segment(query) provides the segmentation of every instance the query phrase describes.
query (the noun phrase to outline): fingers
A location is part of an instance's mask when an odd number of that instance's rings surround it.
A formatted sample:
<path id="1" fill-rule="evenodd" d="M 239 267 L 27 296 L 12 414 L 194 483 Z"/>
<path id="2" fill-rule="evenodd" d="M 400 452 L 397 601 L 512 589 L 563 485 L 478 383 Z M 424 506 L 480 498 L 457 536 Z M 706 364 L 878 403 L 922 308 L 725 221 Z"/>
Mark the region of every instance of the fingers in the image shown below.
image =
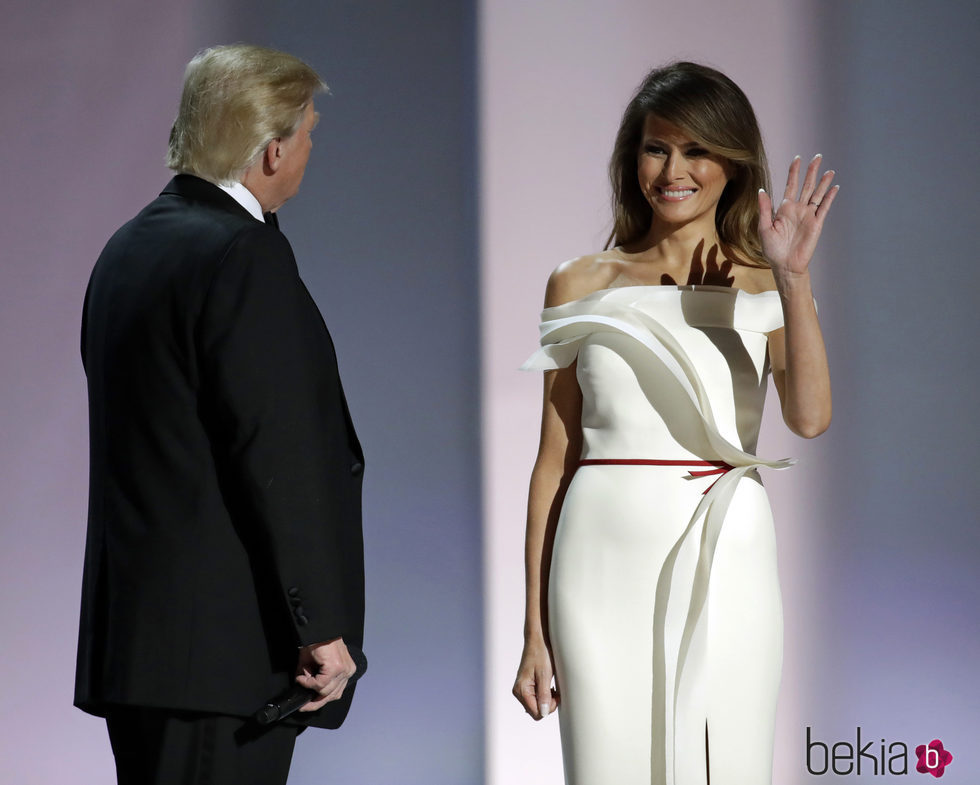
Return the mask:
<path id="1" fill-rule="evenodd" d="M 840 186 L 835 184 L 821 199 L 817 208 L 816 215 L 818 221 L 822 222 L 830 207 L 839 192 Z"/>
<path id="2" fill-rule="evenodd" d="M 809 162 L 799 194 L 797 194 L 797 186 L 801 164 L 799 156 L 795 157 L 790 167 L 787 185 L 784 195 L 784 201 L 793 201 L 819 208 L 831 191 L 831 183 L 835 175 L 835 170 L 828 170 L 818 179 L 818 175 L 823 156 L 818 153 Z M 760 191 L 760 210 L 764 215 L 762 195 Z"/>
<path id="3" fill-rule="evenodd" d="M 783 197 L 783 201 L 795 199 L 798 190 L 799 172 L 801 165 L 801 161 L 800 156 L 796 155 L 790 166 L 786 186 Z"/>
<path id="4" fill-rule="evenodd" d="M 525 709 L 535 720 L 543 719 L 542 708 L 539 704 L 538 698 L 538 694 L 536 685 L 538 680 L 532 676 L 523 678 L 519 677 L 513 691 L 515 696 Z"/>
<path id="5" fill-rule="evenodd" d="M 514 696 L 524 708 L 526 712 L 536 719 L 540 719 L 540 713 L 538 710 L 536 689 L 533 677 L 525 677 L 519 674 L 512 690 Z"/>
<path id="6" fill-rule="evenodd" d="M 296 676 L 296 680 L 300 685 L 316 692 L 319 697 L 313 700 L 299 710 L 304 711 L 314 711 L 327 703 L 341 698 L 346 688 L 348 681 L 347 676 L 339 676 L 324 683 L 309 677 Z"/>
<path id="7" fill-rule="evenodd" d="M 771 199 L 764 189 L 760 189 L 758 193 L 759 213 L 759 229 L 761 234 L 772 228 L 773 219 L 772 204 Z"/>
<path id="8" fill-rule="evenodd" d="M 758 195 L 758 199 L 760 211 L 760 218 L 771 223 L 772 215 L 772 202 L 770 197 L 765 190 L 760 188 Z"/>
<path id="9" fill-rule="evenodd" d="M 828 192 L 831 183 L 835 175 L 835 170 L 829 170 L 824 173 L 808 201 L 812 205 L 820 205 Z"/>
<path id="10" fill-rule="evenodd" d="M 315 701 L 311 701 L 299 708 L 299 712 L 306 713 L 316 711 L 324 706 L 332 700 L 336 700 L 336 698 L 328 698 L 324 697 Z"/>
<path id="11" fill-rule="evenodd" d="M 323 695 L 333 690 L 335 684 L 347 681 L 353 675 L 354 669 L 344 668 L 338 669 L 328 669 L 315 672 L 303 671 L 296 674 L 296 682 Z"/>
<path id="12" fill-rule="evenodd" d="M 815 215 L 817 219 L 821 223 L 838 191 L 840 186 L 830 187 L 835 174 L 835 170 L 828 170 L 821 178 L 808 202 L 809 206 L 815 207 Z"/>
<path id="13" fill-rule="evenodd" d="M 345 673 L 340 673 L 328 678 L 323 674 L 312 675 L 302 674 L 296 676 L 296 682 L 302 686 L 317 693 L 318 698 L 309 702 L 299 710 L 305 712 L 317 710 L 327 703 L 341 698 L 346 688 L 349 676 Z"/>
<path id="14" fill-rule="evenodd" d="M 554 704 L 552 699 L 551 680 L 550 676 L 547 678 L 541 678 L 536 681 L 536 701 L 539 713 L 541 718 L 547 717 L 554 709 Z"/>
<path id="15" fill-rule="evenodd" d="M 315 711 L 327 703 L 338 699 L 342 696 L 349 679 L 356 671 L 356 666 L 341 638 L 326 643 L 303 647 L 300 652 L 296 675 L 296 683 L 317 693 L 319 698 L 305 705 L 300 711 Z"/>
<path id="16" fill-rule="evenodd" d="M 300 708 L 299 711 L 304 713 L 316 711 L 318 710 L 330 702 L 338 700 L 343 695 L 344 689 L 340 689 L 338 693 L 332 693 L 316 700 L 312 700 Z M 346 687 L 346 679 L 344 683 Z"/>
<path id="17" fill-rule="evenodd" d="M 808 164 L 801 191 L 799 201 L 805 203 L 810 203 L 814 194 L 814 190 L 816 186 L 819 167 L 822 161 L 822 154 L 817 153 Z"/>
<path id="18" fill-rule="evenodd" d="M 557 692 L 551 689 L 552 674 L 536 671 L 532 674 L 519 673 L 512 692 L 531 717 L 536 720 L 540 720 L 547 716 L 557 708 L 558 702 Z"/>

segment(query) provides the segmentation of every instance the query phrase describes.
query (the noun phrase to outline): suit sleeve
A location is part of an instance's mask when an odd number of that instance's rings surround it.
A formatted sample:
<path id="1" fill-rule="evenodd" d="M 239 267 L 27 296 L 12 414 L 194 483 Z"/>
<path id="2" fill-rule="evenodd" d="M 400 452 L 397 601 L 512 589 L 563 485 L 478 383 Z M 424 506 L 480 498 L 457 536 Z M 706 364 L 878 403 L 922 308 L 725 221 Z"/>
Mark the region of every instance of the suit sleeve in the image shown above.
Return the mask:
<path id="1" fill-rule="evenodd" d="M 198 343 L 201 356 L 201 397 L 223 472 L 225 492 L 238 527 L 244 526 L 250 546 L 265 553 L 252 553 L 257 566 L 275 571 L 284 613 L 288 612 L 300 646 L 344 636 L 351 626 L 345 610 L 343 537 L 345 486 L 350 480 L 351 452 L 333 347 L 319 312 L 300 278 L 286 237 L 269 227 L 258 225 L 243 232 L 228 250 L 211 283 L 198 328 Z"/>

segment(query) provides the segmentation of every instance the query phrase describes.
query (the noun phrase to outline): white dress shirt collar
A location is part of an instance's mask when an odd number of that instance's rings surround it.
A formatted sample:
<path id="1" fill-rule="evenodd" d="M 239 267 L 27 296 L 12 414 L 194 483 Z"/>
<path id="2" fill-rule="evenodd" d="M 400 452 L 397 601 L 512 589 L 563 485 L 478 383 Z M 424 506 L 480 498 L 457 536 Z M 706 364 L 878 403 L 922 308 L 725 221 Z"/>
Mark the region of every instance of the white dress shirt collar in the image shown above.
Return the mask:
<path id="1" fill-rule="evenodd" d="M 236 182 L 229 186 L 218 184 L 216 185 L 227 193 L 233 198 L 255 218 L 260 221 L 264 222 L 263 212 L 261 205 L 255 196 L 240 182 Z"/>

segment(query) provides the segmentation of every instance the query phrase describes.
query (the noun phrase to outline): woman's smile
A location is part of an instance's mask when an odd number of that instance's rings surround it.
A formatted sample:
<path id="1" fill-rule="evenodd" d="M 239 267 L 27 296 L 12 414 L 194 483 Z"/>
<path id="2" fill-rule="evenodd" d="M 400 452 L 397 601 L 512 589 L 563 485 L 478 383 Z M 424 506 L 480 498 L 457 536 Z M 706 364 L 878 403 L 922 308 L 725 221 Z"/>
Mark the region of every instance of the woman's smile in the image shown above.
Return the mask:
<path id="1" fill-rule="evenodd" d="M 696 189 L 691 188 L 685 189 L 673 189 L 659 188 L 660 187 L 654 189 L 664 201 L 681 201 L 691 196 L 695 193 Z"/>

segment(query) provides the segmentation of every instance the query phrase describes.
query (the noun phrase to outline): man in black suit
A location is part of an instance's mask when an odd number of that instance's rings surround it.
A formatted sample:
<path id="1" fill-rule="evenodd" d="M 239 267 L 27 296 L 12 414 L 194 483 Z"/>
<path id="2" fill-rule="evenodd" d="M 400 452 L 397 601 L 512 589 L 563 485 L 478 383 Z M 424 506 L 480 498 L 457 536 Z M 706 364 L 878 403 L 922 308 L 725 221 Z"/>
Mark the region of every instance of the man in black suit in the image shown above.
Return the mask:
<path id="1" fill-rule="evenodd" d="M 81 343 L 90 403 L 90 499 L 74 704 L 106 719 L 120 783 L 285 783 L 297 731 L 304 725 L 339 727 L 350 705 L 355 667 L 346 645 L 362 647 L 364 589 L 360 499 L 363 458 L 341 387 L 333 344 L 317 308 L 299 277 L 293 254 L 273 214 L 298 190 L 311 148 L 310 133 L 317 120 L 312 98 L 325 87 L 313 69 L 291 55 L 238 44 L 204 51 L 188 64 L 178 117 L 171 133 L 168 164 L 177 174 L 158 197 L 112 237 L 94 267 L 85 300 Z M 318 693 L 296 722 L 261 732 L 245 719 L 294 680 Z"/>

